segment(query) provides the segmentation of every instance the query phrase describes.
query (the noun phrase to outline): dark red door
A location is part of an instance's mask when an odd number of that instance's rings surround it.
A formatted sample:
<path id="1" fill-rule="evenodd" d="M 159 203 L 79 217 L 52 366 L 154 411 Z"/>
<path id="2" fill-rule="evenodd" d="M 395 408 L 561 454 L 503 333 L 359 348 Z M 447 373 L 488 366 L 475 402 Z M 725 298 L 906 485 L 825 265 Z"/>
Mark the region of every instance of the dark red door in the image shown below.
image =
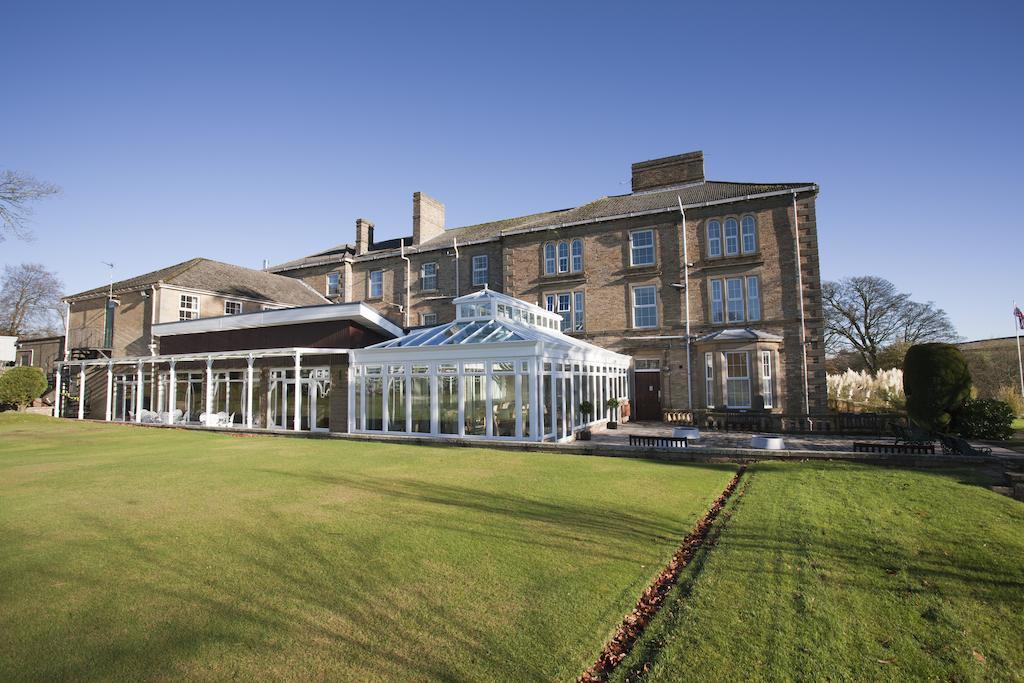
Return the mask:
<path id="1" fill-rule="evenodd" d="M 634 372 L 634 381 L 635 413 L 631 416 L 631 420 L 642 421 L 649 420 L 658 421 L 662 419 L 660 399 L 660 372 Z"/>

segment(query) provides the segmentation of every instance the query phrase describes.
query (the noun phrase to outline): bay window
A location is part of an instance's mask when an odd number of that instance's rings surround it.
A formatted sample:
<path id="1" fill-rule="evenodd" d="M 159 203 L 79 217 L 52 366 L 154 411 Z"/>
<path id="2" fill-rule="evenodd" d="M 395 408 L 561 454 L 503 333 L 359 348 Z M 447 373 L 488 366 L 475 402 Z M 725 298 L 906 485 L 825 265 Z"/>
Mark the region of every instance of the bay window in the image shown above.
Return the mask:
<path id="1" fill-rule="evenodd" d="M 749 361 L 749 352 L 725 352 L 726 364 L 726 406 L 730 408 L 751 408 L 751 387 Z"/>

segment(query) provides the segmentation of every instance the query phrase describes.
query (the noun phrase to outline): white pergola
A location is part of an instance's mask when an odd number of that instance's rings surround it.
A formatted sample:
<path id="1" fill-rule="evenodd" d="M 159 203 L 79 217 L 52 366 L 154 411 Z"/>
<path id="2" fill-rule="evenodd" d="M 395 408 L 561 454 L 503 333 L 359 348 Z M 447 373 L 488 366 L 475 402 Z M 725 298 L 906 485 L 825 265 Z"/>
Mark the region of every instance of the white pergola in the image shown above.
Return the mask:
<path id="1" fill-rule="evenodd" d="M 217 361 L 246 360 L 245 394 L 243 403 L 244 427 L 253 428 L 253 410 L 254 364 L 257 359 L 276 358 L 292 360 L 296 379 L 301 379 L 303 357 L 348 354 L 350 349 L 296 347 L 289 348 L 193 353 L 93 359 L 57 363 L 56 386 L 61 387 L 61 374 L 78 369 L 78 419 L 84 419 L 87 376 L 87 368 L 106 367 L 106 394 L 105 421 L 113 421 L 114 368 L 127 366 L 135 369 L 136 386 L 133 422 L 142 423 L 145 372 L 148 365 L 151 376 L 165 365 L 168 373 L 166 404 L 172 408 L 161 421 L 173 424 L 173 411 L 177 398 L 177 363 L 205 362 L 205 406 L 207 415 L 212 414 L 214 405 L 214 366 Z M 294 391 L 294 410 L 293 431 L 301 431 L 302 403 L 302 391 Z M 54 406 L 54 416 L 61 417 L 62 401 L 58 390 L 58 396 Z M 162 391 L 165 385 L 161 382 L 158 387 Z"/>
<path id="2" fill-rule="evenodd" d="M 356 433 L 410 434 L 443 438 L 456 437 L 539 441 L 572 439 L 577 431 L 604 421 L 606 399 L 627 397 L 627 374 L 632 359 L 559 332 L 561 315 L 506 295 L 485 289 L 454 300 L 457 315 L 454 322 L 412 332 L 406 336 L 350 352 L 349 387 L 349 430 Z M 584 401 L 594 406 L 590 416 L 580 414 L 579 407 Z"/>

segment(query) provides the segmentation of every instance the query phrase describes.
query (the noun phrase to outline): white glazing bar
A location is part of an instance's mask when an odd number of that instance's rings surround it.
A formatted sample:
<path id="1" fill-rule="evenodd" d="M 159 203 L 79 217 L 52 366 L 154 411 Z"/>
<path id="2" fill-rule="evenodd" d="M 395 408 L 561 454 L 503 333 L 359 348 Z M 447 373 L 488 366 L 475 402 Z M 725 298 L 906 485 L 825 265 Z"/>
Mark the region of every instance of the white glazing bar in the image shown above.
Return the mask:
<path id="1" fill-rule="evenodd" d="M 301 352 L 295 352 L 295 365 L 294 370 L 295 374 L 294 395 L 294 410 L 293 431 L 301 431 L 302 409 L 302 388 L 301 365 Z"/>
<path id="2" fill-rule="evenodd" d="M 61 368 L 62 370 L 62 365 L 58 363 L 56 367 L 55 378 L 55 392 L 53 412 L 53 417 L 61 417 L 62 402 L 63 398 L 62 377 Z"/>
<path id="3" fill-rule="evenodd" d="M 456 375 L 457 379 L 458 409 L 458 434 L 460 437 L 465 436 L 465 404 L 464 375 L 460 373 L 462 369 L 460 363 L 459 370 L 459 374 Z"/>
<path id="4" fill-rule="evenodd" d="M 513 379 L 515 391 L 515 416 L 516 421 L 515 426 L 515 437 L 521 440 L 524 436 L 523 431 L 522 409 L 523 401 L 528 398 L 522 395 L 521 381 L 522 375 L 518 368 L 520 361 L 516 360 L 513 365 L 514 372 Z"/>
<path id="5" fill-rule="evenodd" d="M 177 383 L 176 362 L 172 359 L 169 363 L 169 374 L 168 379 L 169 383 L 168 390 L 167 423 L 174 424 L 174 413 L 176 409 L 177 401 Z"/>
<path id="6" fill-rule="evenodd" d="M 437 373 L 437 367 L 434 363 L 430 368 L 430 431 L 432 435 L 436 435 L 440 433 L 440 423 L 439 396 L 438 385 L 439 379 Z"/>
<path id="7" fill-rule="evenodd" d="M 109 362 L 107 367 L 106 380 L 107 378 L 106 387 L 105 416 L 105 421 L 112 421 L 113 399 L 113 363 Z"/>
<path id="8" fill-rule="evenodd" d="M 541 430 L 540 426 L 541 410 L 539 399 L 539 389 L 538 364 L 535 359 L 531 359 L 528 366 L 529 378 L 530 421 L 529 430 L 530 428 L 529 438 L 536 441 L 541 439 Z"/>
<path id="9" fill-rule="evenodd" d="M 549 390 L 551 401 L 551 432 L 557 440 L 558 434 L 558 405 L 556 402 L 556 389 L 555 385 L 557 376 L 557 365 L 551 362 L 551 371 L 547 376 L 547 380 L 550 390 Z"/>
<path id="10" fill-rule="evenodd" d="M 347 413 L 347 422 L 348 426 L 346 431 L 352 433 L 355 429 L 355 366 L 350 364 L 347 373 L 348 400 Z"/>
<path id="11" fill-rule="evenodd" d="M 85 403 L 86 368 L 85 364 L 81 364 L 79 377 L 78 418 L 80 420 L 84 419 Z"/>
<path id="12" fill-rule="evenodd" d="M 412 433 L 412 389 L 411 368 L 406 364 L 403 379 L 405 389 L 404 393 L 405 399 L 405 415 L 406 423 L 404 429 L 405 433 Z"/>
<path id="13" fill-rule="evenodd" d="M 493 382 L 492 365 L 492 361 L 488 359 L 485 363 L 484 385 L 485 397 L 485 436 L 490 437 L 494 436 L 493 419 L 493 405 L 492 386 Z"/>

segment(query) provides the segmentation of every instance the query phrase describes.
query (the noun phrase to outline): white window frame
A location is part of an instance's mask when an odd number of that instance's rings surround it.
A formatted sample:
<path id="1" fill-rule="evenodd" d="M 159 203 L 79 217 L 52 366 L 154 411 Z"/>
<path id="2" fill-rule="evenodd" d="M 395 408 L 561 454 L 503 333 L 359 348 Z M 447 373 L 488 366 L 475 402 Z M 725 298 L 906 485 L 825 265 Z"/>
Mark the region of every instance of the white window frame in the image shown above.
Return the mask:
<path id="1" fill-rule="evenodd" d="M 557 271 L 557 248 L 554 242 L 546 242 L 543 247 L 544 252 L 545 272 L 546 275 L 554 275 Z"/>
<path id="2" fill-rule="evenodd" d="M 185 321 L 200 318 L 200 297 L 197 295 L 181 294 L 179 301 L 179 321 Z"/>
<path id="3" fill-rule="evenodd" d="M 745 321 L 745 315 L 744 278 L 739 277 L 724 278 L 724 286 L 726 302 L 726 321 L 731 324 Z M 730 285 L 732 282 L 737 284 L 738 297 L 733 297 L 733 289 Z M 734 311 L 738 317 L 733 317 Z"/>
<path id="4" fill-rule="evenodd" d="M 723 280 L 719 279 L 714 279 L 710 281 L 711 297 L 711 320 L 713 324 L 723 324 L 725 321 L 725 305 Z"/>
<path id="5" fill-rule="evenodd" d="M 369 299 L 378 299 L 383 298 L 384 280 L 384 270 L 380 269 L 369 271 L 367 282 L 367 295 Z M 375 284 L 375 276 L 379 277 L 378 280 Z M 374 290 L 376 286 L 378 290 L 375 294 Z"/>
<path id="6" fill-rule="evenodd" d="M 757 223 L 755 217 L 751 215 L 744 215 L 740 220 L 740 247 L 743 254 L 751 254 L 756 253 L 758 245 L 757 234 Z M 747 238 L 749 235 L 751 244 L 748 249 Z"/>
<path id="7" fill-rule="evenodd" d="M 772 353 L 770 350 L 763 350 L 759 352 L 761 381 L 763 404 L 763 408 L 770 409 L 774 407 L 773 403 L 774 384 L 773 380 Z"/>
<path id="8" fill-rule="evenodd" d="M 722 225 L 721 221 L 717 219 L 709 220 L 707 226 L 708 250 L 708 256 L 712 258 L 717 258 L 723 256 L 722 233 Z M 712 235 L 712 227 L 716 228 L 717 235 Z"/>
<path id="9" fill-rule="evenodd" d="M 656 243 L 654 229 L 650 228 L 630 231 L 629 236 L 630 266 L 648 266 L 656 264 Z M 646 234 L 650 234 L 650 245 L 635 246 L 635 239 L 637 235 Z M 650 261 L 637 261 L 637 251 L 638 249 L 645 253 L 649 250 L 650 254 Z"/>
<path id="10" fill-rule="evenodd" d="M 572 329 L 575 333 L 584 331 L 585 323 L 585 295 L 583 291 L 573 291 L 573 324 Z"/>
<path id="11" fill-rule="evenodd" d="M 757 321 L 761 320 L 762 314 L 761 306 L 760 281 L 759 276 L 754 275 L 745 277 L 746 297 L 746 320 L 751 321 Z M 753 294 L 751 284 L 753 284 Z"/>
<path id="12" fill-rule="evenodd" d="M 241 301 L 233 300 L 224 300 L 224 315 L 235 315 L 243 313 L 243 305 Z M 237 306 L 237 311 L 228 311 L 230 305 Z"/>
<path id="13" fill-rule="evenodd" d="M 706 407 L 710 409 L 715 407 L 714 394 L 714 352 L 705 352 L 705 389 Z"/>
<path id="14" fill-rule="evenodd" d="M 655 285 L 642 285 L 638 286 L 634 286 L 631 291 L 631 320 L 633 329 L 653 329 L 658 327 L 657 293 L 657 289 Z M 647 309 L 653 309 L 654 319 L 653 324 L 647 325 L 642 325 L 638 324 L 637 319 L 638 308 Z M 653 303 L 649 304 L 644 304 L 638 307 L 637 300 L 637 292 L 648 289 L 652 290 L 653 296 Z"/>
<path id="15" fill-rule="evenodd" d="M 724 353 L 726 386 L 725 399 L 726 408 L 750 409 L 752 406 L 752 388 L 750 360 L 750 353 L 747 351 L 728 351 Z M 746 382 L 747 394 L 748 399 L 746 404 L 733 404 L 730 400 L 730 393 L 729 389 L 730 383 L 736 383 L 739 382 Z M 745 371 L 745 376 L 731 376 L 730 372 L 729 357 L 734 355 L 742 355 L 744 359 Z"/>
<path id="16" fill-rule="evenodd" d="M 570 270 L 575 273 L 582 272 L 583 268 L 583 244 L 581 238 L 575 238 L 570 243 Z"/>
<path id="17" fill-rule="evenodd" d="M 558 273 L 564 273 L 569 272 L 571 259 L 570 258 L 570 251 L 568 243 L 565 241 L 560 241 L 557 245 L 557 265 Z"/>
<path id="18" fill-rule="evenodd" d="M 420 268 L 420 291 L 427 292 L 434 292 L 438 290 L 438 266 L 436 262 L 424 262 Z M 432 269 L 432 273 L 428 276 L 427 272 L 428 268 Z"/>
<path id="19" fill-rule="evenodd" d="M 733 217 L 725 218 L 723 225 L 724 251 L 725 256 L 737 256 L 740 252 L 739 223 L 737 219 Z M 731 238 L 729 234 L 730 230 L 730 226 L 735 230 Z"/>
<path id="20" fill-rule="evenodd" d="M 326 275 L 326 296 L 330 297 L 340 295 L 341 279 L 339 272 L 335 271 L 336 272 L 331 272 Z M 332 277 L 334 281 L 332 285 Z"/>
<path id="21" fill-rule="evenodd" d="M 473 286 L 478 286 L 487 285 L 489 281 L 489 259 L 487 254 L 481 255 L 474 255 L 471 260 L 472 268 L 472 282 Z"/>

